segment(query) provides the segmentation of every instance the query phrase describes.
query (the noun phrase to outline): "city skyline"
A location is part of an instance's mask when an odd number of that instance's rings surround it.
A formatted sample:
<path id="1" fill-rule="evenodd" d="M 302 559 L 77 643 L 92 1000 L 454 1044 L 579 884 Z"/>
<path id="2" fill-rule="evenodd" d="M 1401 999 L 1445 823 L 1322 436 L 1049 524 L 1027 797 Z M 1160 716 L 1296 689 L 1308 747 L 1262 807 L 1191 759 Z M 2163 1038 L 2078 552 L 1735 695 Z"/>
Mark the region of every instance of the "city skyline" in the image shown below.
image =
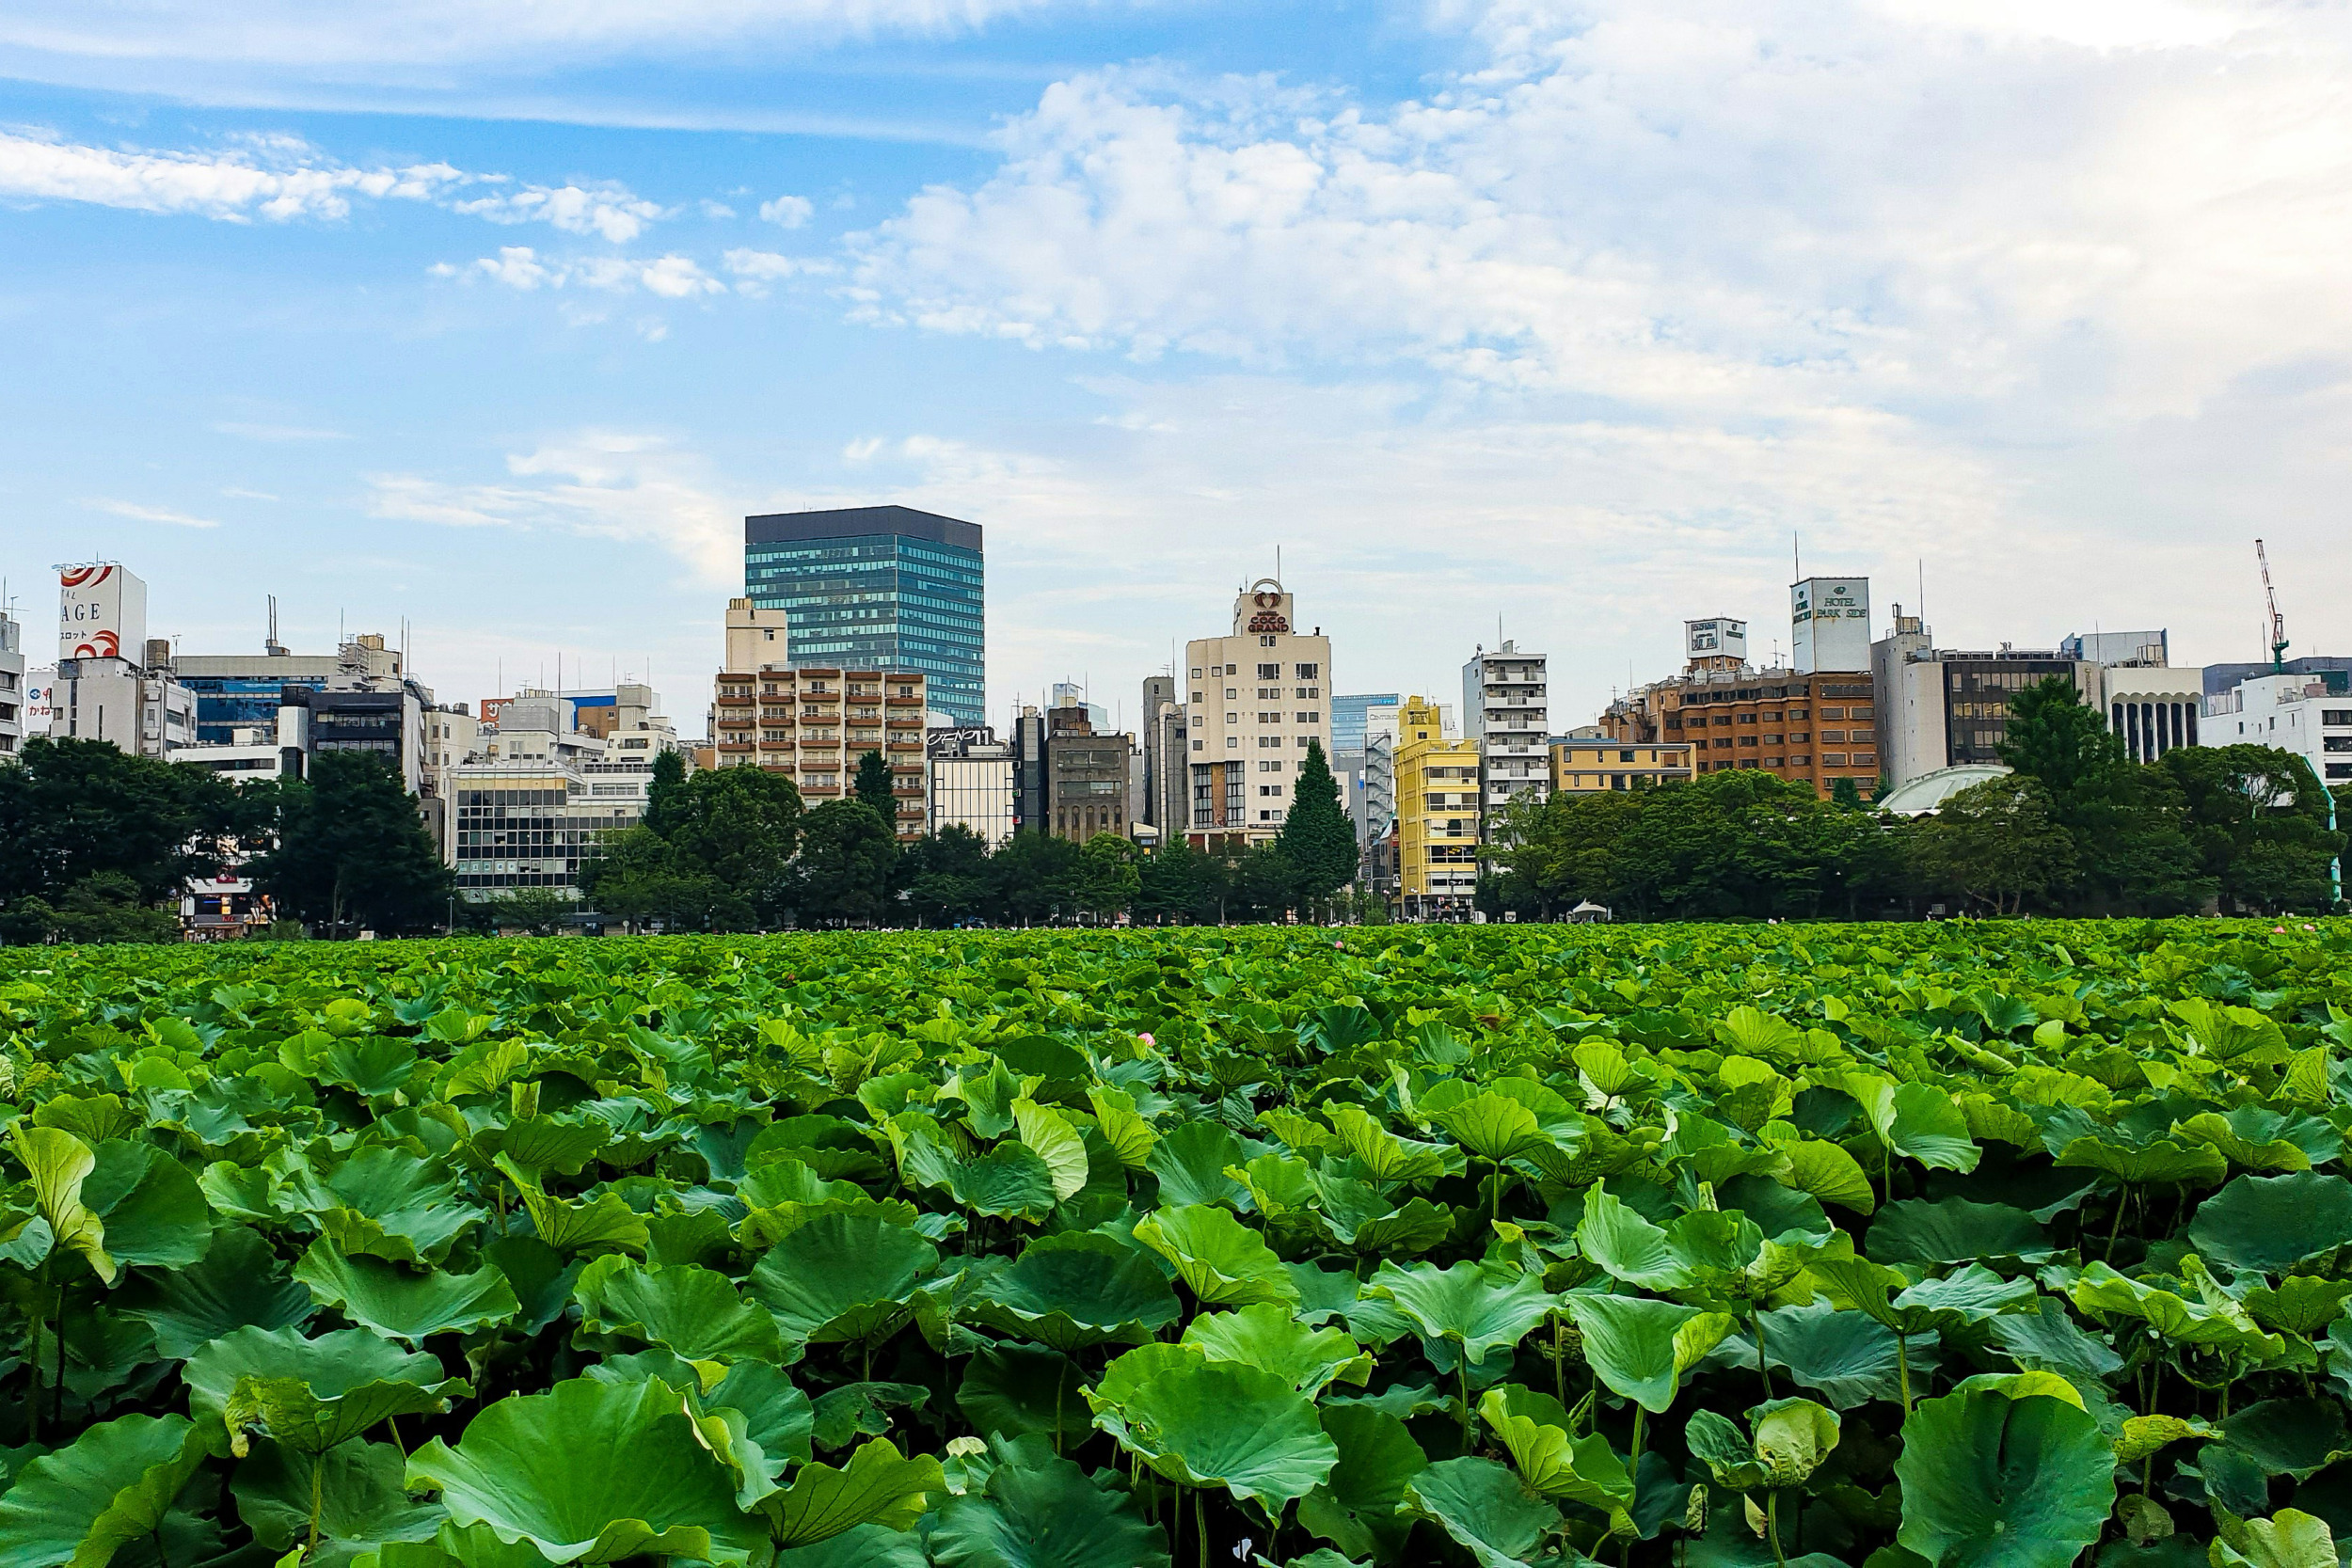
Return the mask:
<path id="1" fill-rule="evenodd" d="M 1549 656 L 1555 727 L 1590 721 L 1616 690 L 1674 673 L 1684 619 L 1743 617 L 1769 660 L 1796 568 L 1870 576 L 1881 634 L 1899 601 L 1956 647 L 2165 625 L 2182 666 L 2261 656 L 2253 537 L 2268 539 L 2296 655 L 2336 653 L 2352 551 L 2336 521 L 2352 312 L 2335 286 L 2352 138 L 2328 133 L 2352 51 L 2330 18 L 2245 5 L 1703 7 L 1091 5 L 883 0 L 605 8 L 557 36 L 532 10 L 401 0 L 360 20 L 271 4 L 230 25 L 207 8 L 31 1 L 0 19 L 0 311 L 14 356 L 0 434 L 0 560 L 38 660 L 54 562 L 111 558 L 152 585 L 151 629 L 195 655 L 258 651 L 274 593 L 288 647 L 328 654 L 340 630 L 405 638 L 417 676 L 457 702 L 538 686 L 649 678 L 682 714 L 717 668 L 746 515 L 897 503 L 975 522 L 990 533 L 988 719 L 1072 678 L 1119 702 L 1272 562 L 1332 638 L 1335 690 L 1441 692 L 1474 646 L 1507 637 Z"/>

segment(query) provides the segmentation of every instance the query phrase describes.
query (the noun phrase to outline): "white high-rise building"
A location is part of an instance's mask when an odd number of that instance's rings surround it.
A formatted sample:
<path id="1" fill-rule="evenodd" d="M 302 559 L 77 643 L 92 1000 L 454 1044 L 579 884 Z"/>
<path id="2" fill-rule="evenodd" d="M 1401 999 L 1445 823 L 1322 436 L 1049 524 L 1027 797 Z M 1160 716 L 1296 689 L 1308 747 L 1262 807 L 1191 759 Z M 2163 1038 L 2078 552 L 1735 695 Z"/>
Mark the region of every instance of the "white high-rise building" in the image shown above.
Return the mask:
<path id="1" fill-rule="evenodd" d="M 1463 668 L 1463 737 L 1480 742 L 1482 829 L 1514 800 L 1528 794 L 1539 799 L 1549 791 L 1549 767 L 1546 655 L 1518 651 L 1514 641 L 1505 641 L 1497 651 L 1478 650 Z"/>
<path id="2" fill-rule="evenodd" d="M 31 699 L 27 673 L 27 660 L 22 644 L 22 626 L 8 614 L 6 605 L 0 605 L 0 757 L 14 757 L 27 736 L 27 711 Z"/>
<path id="3" fill-rule="evenodd" d="M 1311 741 L 1330 756 L 1331 648 L 1320 627 L 1303 635 L 1295 628 L 1294 598 L 1278 580 L 1264 578 L 1239 592 L 1229 635 L 1188 641 L 1184 664 L 1190 789 L 1185 833 L 1195 847 L 1234 851 L 1270 841 L 1281 826 L 1294 795 L 1297 771 Z"/>

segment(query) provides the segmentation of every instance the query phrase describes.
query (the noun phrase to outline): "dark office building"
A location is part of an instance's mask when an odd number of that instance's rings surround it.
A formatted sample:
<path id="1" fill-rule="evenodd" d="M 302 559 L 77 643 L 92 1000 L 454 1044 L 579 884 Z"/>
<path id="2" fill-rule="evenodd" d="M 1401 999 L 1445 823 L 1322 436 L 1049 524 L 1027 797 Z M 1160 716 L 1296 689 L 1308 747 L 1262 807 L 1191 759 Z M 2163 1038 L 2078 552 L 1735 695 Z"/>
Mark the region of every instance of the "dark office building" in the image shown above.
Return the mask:
<path id="1" fill-rule="evenodd" d="M 982 531 L 979 526 L 899 505 L 748 516 L 745 520 L 745 594 L 759 608 L 784 610 L 790 664 L 920 672 L 928 677 L 929 705 L 961 726 L 985 723 L 985 658 Z"/>

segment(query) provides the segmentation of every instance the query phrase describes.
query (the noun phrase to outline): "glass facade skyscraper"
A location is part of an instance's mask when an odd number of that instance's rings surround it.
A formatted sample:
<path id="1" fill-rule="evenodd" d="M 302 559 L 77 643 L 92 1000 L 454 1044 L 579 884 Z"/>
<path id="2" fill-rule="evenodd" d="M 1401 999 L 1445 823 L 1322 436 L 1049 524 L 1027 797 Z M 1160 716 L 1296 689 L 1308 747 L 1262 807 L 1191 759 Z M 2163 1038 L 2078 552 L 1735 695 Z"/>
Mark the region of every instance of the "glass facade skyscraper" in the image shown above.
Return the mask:
<path id="1" fill-rule="evenodd" d="M 1329 701 L 1333 756 L 1360 756 L 1365 752 L 1368 711 L 1375 707 L 1398 705 L 1402 700 L 1397 693 L 1334 695 Z"/>
<path id="2" fill-rule="evenodd" d="M 750 516 L 745 519 L 745 594 L 758 607 L 785 610 L 788 661 L 795 664 L 920 672 L 927 675 L 930 705 L 960 726 L 985 724 L 984 574 L 980 526 L 896 505 Z"/>

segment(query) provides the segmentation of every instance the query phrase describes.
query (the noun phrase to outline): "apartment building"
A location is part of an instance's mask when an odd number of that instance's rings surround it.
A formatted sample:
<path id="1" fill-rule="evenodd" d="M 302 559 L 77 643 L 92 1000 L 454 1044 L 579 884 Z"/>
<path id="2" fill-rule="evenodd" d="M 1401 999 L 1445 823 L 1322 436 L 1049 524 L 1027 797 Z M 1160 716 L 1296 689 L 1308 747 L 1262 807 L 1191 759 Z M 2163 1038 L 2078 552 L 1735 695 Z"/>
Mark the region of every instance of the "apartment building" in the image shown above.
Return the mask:
<path id="1" fill-rule="evenodd" d="M 2203 733 L 2209 745 L 2245 744 L 2276 747 L 2301 755 L 2330 788 L 2352 784 L 2352 672 L 2273 673 L 2252 676 L 2205 702 Z"/>
<path id="2" fill-rule="evenodd" d="M 1136 755 L 1132 735 L 1098 731 L 1085 705 L 1071 699 L 1046 710 L 1046 813 L 1044 828 L 1051 835 L 1082 843 L 1104 832 L 1128 837 L 1133 832 L 1131 770 Z"/>
<path id="3" fill-rule="evenodd" d="M 992 850 L 1009 840 L 1015 830 L 1011 747 L 997 740 L 993 730 L 985 726 L 934 728 L 927 732 L 926 745 L 930 770 L 929 825 L 934 833 L 951 825 L 961 826 L 980 837 Z"/>
<path id="4" fill-rule="evenodd" d="M 17 756 L 27 735 L 26 709 L 29 705 L 27 659 L 23 647 L 21 624 L 9 615 L 6 605 L 0 605 L 0 757 Z"/>
<path id="5" fill-rule="evenodd" d="M 1463 736 L 1479 744 L 1482 771 L 1481 785 L 1482 839 L 1491 837 L 1495 817 L 1522 796 L 1540 799 L 1549 786 L 1550 764 L 1548 752 L 1547 656 L 1519 651 L 1515 641 L 1506 640 L 1494 652 L 1479 648 L 1462 670 Z"/>
<path id="6" fill-rule="evenodd" d="M 1330 755 L 1331 648 L 1320 627 L 1303 635 L 1295 628 L 1295 597 L 1274 578 L 1262 578 L 1238 593 L 1230 634 L 1186 643 L 1186 719 L 1190 792 L 1187 836 L 1196 848 L 1235 853 L 1273 840 L 1287 815 L 1298 768 L 1312 743 Z"/>
<path id="7" fill-rule="evenodd" d="M 928 827 L 929 768 L 926 758 L 927 676 L 921 671 L 874 670 L 787 662 L 784 612 L 739 598 L 728 601 L 725 662 L 714 684 L 711 729 L 718 766 L 755 766 L 791 777 L 810 807 L 854 794 L 856 768 L 866 752 L 880 752 L 890 768 L 898 808 L 896 829 L 900 841 L 919 840 Z"/>
<path id="8" fill-rule="evenodd" d="M 1555 739 L 1550 744 L 1551 790 L 1555 793 L 1590 793 L 1634 790 L 1691 778 L 1693 772 L 1692 743 L 1627 745 L 1612 739 L 1574 737 Z"/>
<path id="9" fill-rule="evenodd" d="M 1471 908 L 1478 872 L 1481 773 L 1479 746 L 1475 740 L 1447 738 L 1438 705 L 1413 695 L 1400 707 L 1394 768 L 1397 832 L 1397 899 L 1404 917 L 1409 920 L 1466 918 Z"/>

